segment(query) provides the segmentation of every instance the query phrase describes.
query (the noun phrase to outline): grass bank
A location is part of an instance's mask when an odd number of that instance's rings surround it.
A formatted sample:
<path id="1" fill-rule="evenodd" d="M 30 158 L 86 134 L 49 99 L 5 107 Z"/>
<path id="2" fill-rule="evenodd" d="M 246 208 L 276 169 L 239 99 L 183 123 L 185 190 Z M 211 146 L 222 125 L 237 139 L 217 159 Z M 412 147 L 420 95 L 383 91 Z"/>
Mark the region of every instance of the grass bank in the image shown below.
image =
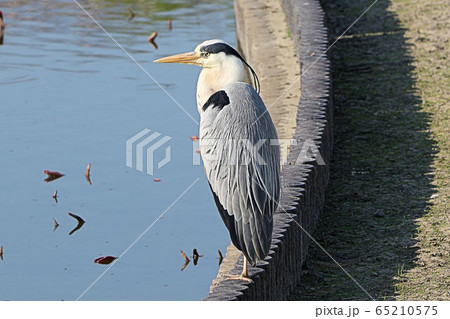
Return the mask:
<path id="1" fill-rule="evenodd" d="M 330 49 L 335 107 L 335 141 L 334 156 L 331 166 L 331 177 L 325 211 L 314 236 L 323 248 L 346 270 L 348 275 L 316 245 L 312 242 L 301 285 L 290 298 L 296 300 L 433 300 L 450 300 L 450 236 L 449 205 L 450 111 L 449 101 L 450 73 L 450 37 L 449 33 L 450 7 L 448 1 L 424 0 L 420 2 L 409 0 L 380 0 Z M 374 1 L 322 0 L 332 44 Z"/>

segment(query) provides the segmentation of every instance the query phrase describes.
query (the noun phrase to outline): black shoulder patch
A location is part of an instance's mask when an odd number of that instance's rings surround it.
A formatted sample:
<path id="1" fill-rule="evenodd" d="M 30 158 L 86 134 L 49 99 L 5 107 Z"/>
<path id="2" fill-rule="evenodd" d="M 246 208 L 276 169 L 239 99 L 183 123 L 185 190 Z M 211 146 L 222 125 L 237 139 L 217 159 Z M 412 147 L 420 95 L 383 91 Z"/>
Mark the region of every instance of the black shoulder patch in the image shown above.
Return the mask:
<path id="1" fill-rule="evenodd" d="M 208 107 L 212 106 L 213 108 L 217 107 L 221 110 L 225 106 L 231 103 L 228 96 L 224 90 L 222 90 L 217 92 L 210 96 L 210 97 L 204 105 L 203 104 L 202 110 L 205 111 Z"/>

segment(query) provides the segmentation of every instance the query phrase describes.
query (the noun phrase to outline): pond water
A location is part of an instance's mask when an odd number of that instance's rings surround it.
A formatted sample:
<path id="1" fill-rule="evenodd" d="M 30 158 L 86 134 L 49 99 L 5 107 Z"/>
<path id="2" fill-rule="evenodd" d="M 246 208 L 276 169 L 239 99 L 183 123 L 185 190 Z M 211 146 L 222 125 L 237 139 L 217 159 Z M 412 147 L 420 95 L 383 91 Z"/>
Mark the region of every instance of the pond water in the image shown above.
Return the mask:
<path id="1" fill-rule="evenodd" d="M 110 0 L 60 1 L 2 0 L 0 4 L 6 26 L 0 53 L 0 163 L 3 172 L 0 181 L 0 246 L 4 246 L 0 266 L 0 300 L 198 300 L 207 295 L 211 281 L 218 272 L 218 249 L 224 254 L 230 241 L 215 206 L 191 137 L 198 134 L 195 87 L 199 69 L 193 66 L 153 64 L 153 60 L 164 56 L 193 50 L 197 44 L 207 39 L 220 38 L 235 45 L 233 4 L 231 0 L 207 1 L 116 1 Z M 190 256 L 195 247 L 201 256 L 196 266 L 192 261 L 181 271 L 184 261 L 180 249 Z M 149 129 L 132 145 L 128 167 L 126 141 L 145 129 Z M 159 142 L 161 147 L 154 146 L 154 166 L 146 165 L 145 150 Z M 47 183 L 43 170 L 58 171 L 65 176 Z M 109 265 L 94 263 L 94 259 L 103 256 L 121 257 Z M 157 50 L 146 41 L 152 31 L 157 31 Z M 85 224 L 70 235 L 78 223 L 68 212 L 84 218 Z M 88 162 L 92 164 L 90 172 L 91 186 L 84 176 Z M 107 34 L 89 17 L 87 12 L 103 27 Z M 144 145 L 144 156 L 135 151 Z M 129 21 L 129 7 L 136 16 Z M 57 189 L 57 202 L 51 197 Z M 168 25 L 168 18 L 172 19 L 172 30 Z M 60 225 L 55 230 L 53 218 Z M 138 171 L 139 159 L 143 165 Z"/>

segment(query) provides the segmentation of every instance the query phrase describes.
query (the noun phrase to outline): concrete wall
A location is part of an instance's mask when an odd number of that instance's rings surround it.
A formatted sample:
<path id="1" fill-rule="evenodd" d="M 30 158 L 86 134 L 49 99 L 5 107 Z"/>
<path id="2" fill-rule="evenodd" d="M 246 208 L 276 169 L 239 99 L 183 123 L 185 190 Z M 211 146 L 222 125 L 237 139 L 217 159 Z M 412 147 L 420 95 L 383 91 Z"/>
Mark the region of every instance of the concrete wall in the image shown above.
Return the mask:
<path id="1" fill-rule="evenodd" d="M 308 234 L 313 234 L 318 219 L 323 209 L 325 192 L 329 176 L 329 162 L 333 144 L 332 129 L 333 109 L 331 99 L 331 88 L 329 70 L 329 61 L 325 52 L 328 44 L 323 12 L 317 0 L 273 0 L 281 3 L 292 38 L 295 44 L 301 67 L 301 92 L 296 119 L 297 123 L 293 138 L 299 142 L 290 148 L 287 162 L 282 171 L 282 196 L 279 208 L 274 216 L 274 225 L 272 246 L 269 256 L 255 267 L 250 267 L 249 272 L 253 277 L 253 283 L 236 280 L 216 280 L 209 294 L 203 300 L 284 300 L 300 281 L 301 266 L 305 261 L 311 239 Z M 321 166 L 315 161 L 298 163 L 305 140 L 314 142 L 326 164 Z M 227 273 L 238 274 L 242 271 L 242 257 L 236 258 L 236 252 L 225 259 L 221 268 L 227 269 Z M 239 42 L 245 43 L 246 39 L 241 39 L 238 33 Z M 252 37 L 252 34 L 245 34 L 246 38 Z M 296 79 L 286 79 L 291 82 Z M 236 24 L 243 23 L 237 20 Z"/>

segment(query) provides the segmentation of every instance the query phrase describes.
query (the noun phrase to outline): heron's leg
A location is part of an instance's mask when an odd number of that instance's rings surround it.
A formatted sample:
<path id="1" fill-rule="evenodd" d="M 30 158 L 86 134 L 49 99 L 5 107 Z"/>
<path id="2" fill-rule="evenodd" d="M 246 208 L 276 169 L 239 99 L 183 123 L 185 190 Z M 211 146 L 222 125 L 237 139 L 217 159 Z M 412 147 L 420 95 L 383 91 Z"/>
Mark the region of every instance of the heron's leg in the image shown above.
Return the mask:
<path id="1" fill-rule="evenodd" d="M 254 281 L 249 277 L 248 272 L 248 262 L 244 255 L 243 270 L 241 274 L 242 275 L 225 275 L 227 281 L 228 280 L 241 280 L 245 281 L 252 282 Z"/>
<path id="2" fill-rule="evenodd" d="M 241 274 L 241 277 L 244 278 L 249 278 L 248 273 L 248 262 L 245 256 L 244 255 L 243 270 Z"/>

